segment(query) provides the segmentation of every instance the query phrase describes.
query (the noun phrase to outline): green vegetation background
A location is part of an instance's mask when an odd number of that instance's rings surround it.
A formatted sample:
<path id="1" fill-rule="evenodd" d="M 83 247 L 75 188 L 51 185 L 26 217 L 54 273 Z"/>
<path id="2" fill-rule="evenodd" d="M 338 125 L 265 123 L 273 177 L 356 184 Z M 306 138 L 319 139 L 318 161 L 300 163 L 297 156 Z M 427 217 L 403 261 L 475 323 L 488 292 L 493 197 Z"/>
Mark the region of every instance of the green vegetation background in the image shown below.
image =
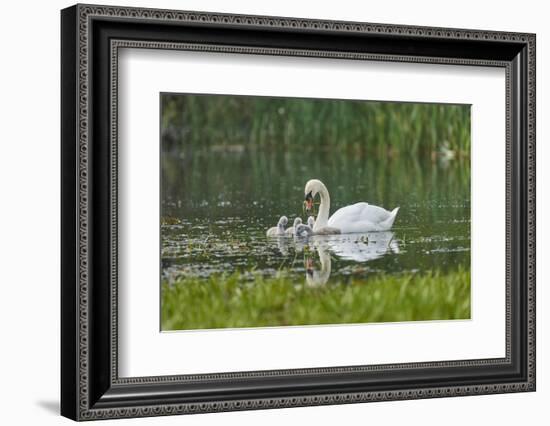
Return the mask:
<path id="1" fill-rule="evenodd" d="M 241 96 L 180 95 L 162 95 L 162 120 L 163 150 L 170 151 L 178 150 L 241 145 L 258 148 L 264 148 L 274 145 L 303 150 L 347 148 L 381 155 L 396 154 L 415 156 L 439 151 L 443 146 L 459 155 L 468 156 L 470 151 L 470 106 L 464 105 L 376 102 L 340 100 L 295 99 Z"/>

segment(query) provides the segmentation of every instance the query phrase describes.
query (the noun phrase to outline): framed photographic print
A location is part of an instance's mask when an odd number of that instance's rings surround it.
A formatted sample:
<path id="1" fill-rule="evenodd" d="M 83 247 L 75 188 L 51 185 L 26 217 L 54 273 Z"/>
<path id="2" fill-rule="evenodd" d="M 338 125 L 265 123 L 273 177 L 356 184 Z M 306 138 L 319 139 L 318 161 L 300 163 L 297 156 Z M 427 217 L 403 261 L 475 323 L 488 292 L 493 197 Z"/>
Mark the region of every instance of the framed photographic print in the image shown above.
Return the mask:
<path id="1" fill-rule="evenodd" d="M 517 33 L 84 5 L 77 5 L 61 11 L 62 87 L 62 377 L 61 412 L 70 419 L 83 420 L 485 394 L 535 390 L 535 35 Z"/>

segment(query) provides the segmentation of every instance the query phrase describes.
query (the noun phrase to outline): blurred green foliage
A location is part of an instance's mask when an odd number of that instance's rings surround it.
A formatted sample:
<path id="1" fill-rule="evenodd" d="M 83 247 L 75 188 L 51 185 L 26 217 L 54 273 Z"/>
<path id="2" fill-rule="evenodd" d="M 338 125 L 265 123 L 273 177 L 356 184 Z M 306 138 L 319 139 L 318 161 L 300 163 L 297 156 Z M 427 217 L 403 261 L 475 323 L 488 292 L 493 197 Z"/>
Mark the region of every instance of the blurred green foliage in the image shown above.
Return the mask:
<path id="1" fill-rule="evenodd" d="M 165 94 L 161 96 L 163 149 L 173 151 L 189 148 L 233 147 L 237 146 L 254 147 L 284 146 L 288 149 L 310 150 L 347 149 L 358 152 L 411 155 L 435 153 L 442 150 L 453 151 L 454 155 L 470 155 L 470 105 L 381 102 L 345 100 L 283 98 L 242 96 Z"/>

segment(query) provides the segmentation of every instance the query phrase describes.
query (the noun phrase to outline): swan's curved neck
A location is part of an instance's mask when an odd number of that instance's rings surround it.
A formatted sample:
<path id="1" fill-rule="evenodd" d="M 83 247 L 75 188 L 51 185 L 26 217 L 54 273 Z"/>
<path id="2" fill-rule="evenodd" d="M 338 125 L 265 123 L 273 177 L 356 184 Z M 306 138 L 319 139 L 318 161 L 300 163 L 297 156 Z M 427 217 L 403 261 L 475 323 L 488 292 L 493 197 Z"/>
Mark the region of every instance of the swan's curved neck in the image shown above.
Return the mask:
<path id="1" fill-rule="evenodd" d="M 328 226 L 328 222 L 330 206 L 330 197 L 327 189 L 323 184 L 319 191 L 320 197 L 320 201 L 319 212 L 314 225 L 314 231 L 318 230 L 324 227 Z"/>

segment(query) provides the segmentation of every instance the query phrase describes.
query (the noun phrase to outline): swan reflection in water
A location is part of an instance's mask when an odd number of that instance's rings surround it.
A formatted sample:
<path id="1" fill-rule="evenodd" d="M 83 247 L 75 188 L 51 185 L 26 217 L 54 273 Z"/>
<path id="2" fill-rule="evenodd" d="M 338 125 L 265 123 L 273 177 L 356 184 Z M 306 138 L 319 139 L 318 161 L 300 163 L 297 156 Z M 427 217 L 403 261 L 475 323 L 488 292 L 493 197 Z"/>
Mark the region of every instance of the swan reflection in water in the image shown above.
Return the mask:
<path id="1" fill-rule="evenodd" d="M 316 267 L 314 260 L 311 257 L 305 256 L 306 284 L 311 287 L 317 287 L 325 285 L 330 277 L 331 271 L 331 253 L 341 259 L 353 261 L 360 263 L 368 262 L 380 258 L 389 253 L 399 253 L 399 248 L 398 243 L 394 238 L 394 233 L 390 231 L 358 234 L 348 234 L 310 237 L 307 242 L 309 247 L 313 248 L 317 252 L 319 259 L 319 267 Z M 296 241 L 298 250 L 298 244 L 304 244 L 304 241 Z"/>
<path id="2" fill-rule="evenodd" d="M 304 259 L 304 264 L 306 271 L 306 284 L 310 287 L 320 287 L 327 283 L 331 273 L 331 256 L 326 246 L 317 246 L 315 248 L 319 256 L 320 268 L 316 269 L 314 260 L 306 255 Z"/>

